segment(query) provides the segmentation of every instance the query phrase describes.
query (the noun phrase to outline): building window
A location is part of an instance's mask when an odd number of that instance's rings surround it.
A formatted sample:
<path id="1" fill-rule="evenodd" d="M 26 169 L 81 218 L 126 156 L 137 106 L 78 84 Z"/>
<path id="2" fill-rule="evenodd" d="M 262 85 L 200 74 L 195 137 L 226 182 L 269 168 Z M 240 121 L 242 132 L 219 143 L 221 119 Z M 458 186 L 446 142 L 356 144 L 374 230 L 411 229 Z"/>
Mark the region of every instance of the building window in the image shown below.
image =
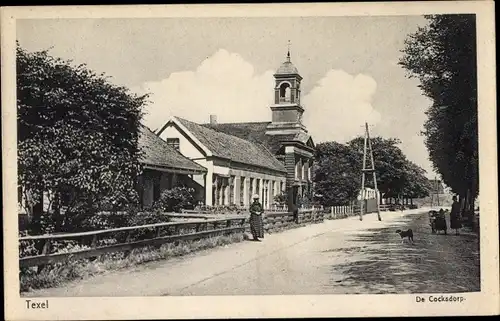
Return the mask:
<path id="1" fill-rule="evenodd" d="M 235 185 L 235 176 L 230 176 L 229 181 L 229 186 L 226 188 L 229 188 L 229 205 L 234 205 L 235 203 L 234 187 Z"/>
<path id="2" fill-rule="evenodd" d="M 309 166 L 308 169 L 308 177 L 309 181 L 312 181 L 312 179 L 311 166 Z"/>
<path id="3" fill-rule="evenodd" d="M 167 138 L 167 144 L 171 147 L 177 150 L 178 151 L 179 151 L 179 147 L 180 143 L 179 142 L 179 138 Z"/>
<path id="4" fill-rule="evenodd" d="M 239 199 L 241 203 L 236 205 L 244 205 L 244 203 L 245 197 L 244 199 L 245 193 L 245 177 L 241 177 L 240 180 L 240 187 L 239 192 L 240 190 L 240 195 Z"/>
<path id="5" fill-rule="evenodd" d="M 249 191 L 248 196 L 248 204 L 252 204 L 253 200 L 252 198 L 254 193 L 257 192 L 254 189 L 254 178 L 250 178 L 249 182 L 248 191 Z"/>
<path id="6" fill-rule="evenodd" d="M 297 162 L 295 166 L 295 178 L 298 179 L 299 179 L 299 162 Z"/>

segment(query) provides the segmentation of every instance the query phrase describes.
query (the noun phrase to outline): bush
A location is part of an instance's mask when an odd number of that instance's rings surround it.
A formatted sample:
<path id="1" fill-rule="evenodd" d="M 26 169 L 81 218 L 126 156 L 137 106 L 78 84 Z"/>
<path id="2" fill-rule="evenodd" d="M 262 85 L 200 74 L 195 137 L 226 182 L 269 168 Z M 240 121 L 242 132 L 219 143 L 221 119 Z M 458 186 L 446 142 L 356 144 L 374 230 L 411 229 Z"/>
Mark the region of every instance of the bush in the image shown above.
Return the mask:
<path id="1" fill-rule="evenodd" d="M 274 202 L 280 205 L 283 205 L 287 203 L 287 193 L 282 191 L 281 193 L 275 196 L 274 197 Z"/>
<path id="2" fill-rule="evenodd" d="M 175 212 L 179 213 L 183 209 L 194 209 L 195 203 L 194 193 L 194 189 L 185 187 L 174 187 L 174 188 L 163 191 L 160 196 L 159 200 L 155 203 L 154 208 L 158 210 L 169 212 Z"/>

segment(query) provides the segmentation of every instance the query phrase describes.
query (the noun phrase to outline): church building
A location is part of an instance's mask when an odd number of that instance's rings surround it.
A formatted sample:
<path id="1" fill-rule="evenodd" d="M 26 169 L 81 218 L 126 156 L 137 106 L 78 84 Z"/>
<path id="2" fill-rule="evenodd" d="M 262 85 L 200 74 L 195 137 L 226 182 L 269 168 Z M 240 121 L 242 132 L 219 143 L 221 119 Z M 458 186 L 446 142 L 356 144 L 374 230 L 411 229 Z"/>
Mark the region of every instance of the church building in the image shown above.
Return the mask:
<path id="1" fill-rule="evenodd" d="M 207 169 L 206 173 L 192 176 L 194 181 L 205 189 L 203 201 L 207 205 L 249 205 L 253 194 L 258 193 L 265 208 L 272 207 L 276 195 L 286 193 L 288 209 L 296 208 L 302 198 L 313 199 L 313 176 L 315 144 L 301 120 L 305 109 L 301 104 L 301 77 L 297 69 L 292 63 L 288 51 L 286 59 L 275 72 L 274 103 L 269 107 L 272 111 L 272 121 L 241 123 L 218 123 L 216 115 L 212 115 L 208 123 L 199 124 L 177 117 L 173 117 L 155 133 L 183 155 Z"/>

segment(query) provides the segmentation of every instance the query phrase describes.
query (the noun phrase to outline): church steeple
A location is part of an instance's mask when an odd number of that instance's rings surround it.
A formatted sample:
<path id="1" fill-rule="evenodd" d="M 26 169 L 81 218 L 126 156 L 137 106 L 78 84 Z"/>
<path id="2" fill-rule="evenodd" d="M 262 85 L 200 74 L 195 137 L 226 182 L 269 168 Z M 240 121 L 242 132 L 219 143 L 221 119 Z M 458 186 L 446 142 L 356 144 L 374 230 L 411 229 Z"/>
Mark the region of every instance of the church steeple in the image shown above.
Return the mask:
<path id="1" fill-rule="evenodd" d="M 290 59 L 291 61 L 290 56 L 290 40 L 288 40 L 288 47 L 287 58 L 287 62 L 291 62 Z"/>
<path id="2" fill-rule="evenodd" d="M 270 107 L 272 111 L 272 122 L 267 129 L 275 129 L 285 130 L 300 129 L 306 130 L 301 121 L 304 110 L 300 103 L 301 93 L 301 88 L 300 86 L 302 79 L 297 69 L 291 61 L 290 48 L 290 43 L 288 43 L 288 50 L 286 55 L 286 59 L 279 67 L 274 75 L 275 83 L 274 92 L 275 90 L 274 104 Z"/>

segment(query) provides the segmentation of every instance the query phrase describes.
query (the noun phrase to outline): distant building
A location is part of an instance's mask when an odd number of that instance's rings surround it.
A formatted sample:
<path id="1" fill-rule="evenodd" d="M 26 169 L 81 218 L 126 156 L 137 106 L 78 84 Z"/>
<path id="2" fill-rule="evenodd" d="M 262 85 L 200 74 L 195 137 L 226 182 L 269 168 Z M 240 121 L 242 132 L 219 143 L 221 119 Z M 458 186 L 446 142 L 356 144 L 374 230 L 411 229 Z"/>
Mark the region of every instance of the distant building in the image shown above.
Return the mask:
<path id="1" fill-rule="evenodd" d="M 297 69 L 292 63 L 288 52 L 287 57 L 275 73 L 274 102 L 270 107 L 272 114 L 272 121 L 245 123 L 217 123 L 216 115 L 211 115 L 209 123 L 199 124 L 177 117 L 172 117 L 158 130 L 157 135 L 183 155 L 207 169 L 206 174 L 193 175 L 193 180 L 201 186 L 205 186 L 204 204 L 209 205 L 249 205 L 253 194 L 258 193 L 265 208 L 272 207 L 274 196 L 283 192 L 287 193 L 289 207 L 297 206 L 299 198 L 307 197 L 312 200 L 313 190 L 312 177 L 313 173 L 315 145 L 302 121 L 304 109 L 300 102 L 302 78 Z"/>
<path id="2" fill-rule="evenodd" d="M 365 187 L 364 191 L 364 195 L 362 195 L 362 191 L 359 192 L 357 198 L 358 201 L 362 199 L 380 199 L 380 191 L 376 191 L 375 189 Z"/>

